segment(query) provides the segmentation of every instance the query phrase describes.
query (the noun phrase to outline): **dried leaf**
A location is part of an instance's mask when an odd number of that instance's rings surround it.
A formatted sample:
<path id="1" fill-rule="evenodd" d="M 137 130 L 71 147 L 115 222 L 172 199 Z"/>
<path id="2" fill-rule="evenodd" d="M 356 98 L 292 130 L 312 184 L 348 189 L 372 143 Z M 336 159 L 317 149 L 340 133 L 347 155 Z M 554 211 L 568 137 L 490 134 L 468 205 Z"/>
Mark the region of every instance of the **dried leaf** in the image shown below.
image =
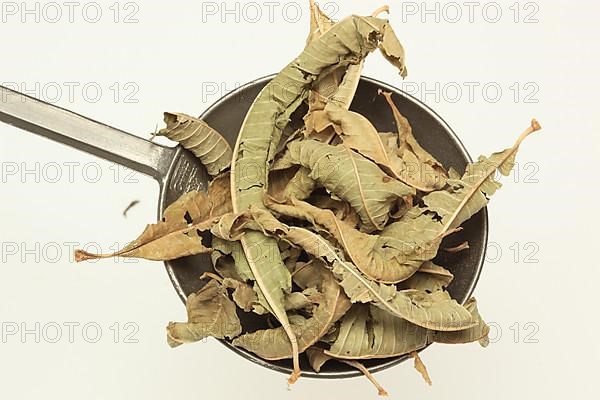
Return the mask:
<path id="1" fill-rule="evenodd" d="M 446 332 L 438 331 L 430 333 L 432 337 L 431 342 L 450 344 L 461 344 L 479 341 L 485 347 L 484 343 L 489 333 L 489 328 L 479 314 L 476 300 L 474 298 L 470 298 L 465 304 L 464 306 L 474 317 L 477 321 L 476 325 L 468 329 L 459 331 L 451 332 L 446 331 Z"/>
<path id="2" fill-rule="evenodd" d="M 231 278 L 224 278 L 222 284 L 227 288 L 233 289 L 232 297 L 237 306 L 246 312 L 252 312 L 262 315 L 268 312 L 260 302 L 259 296 L 252 286 L 247 283 Z"/>
<path id="3" fill-rule="evenodd" d="M 451 332 L 444 332 L 425 329 L 400 318 L 395 317 L 389 313 L 374 306 L 363 304 L 355 304 L 341 321 L 340 331 L 337 339 L 325 353 L 338 358 L 355 359 L 383 358 L 404 355 L 421 349 L 434 342 L 441 343 L 467 343 L 476 341 L 488 334 L 489 330 L 479 315 L 475 300 L 471 299 L 464 305 L 477 324 L 467 329 Z"/>
<path id="4" fill-rule="evenodd" d="M 185 114 L 164 112 L 164 120 L 167 126 L 159 131 L 156 135 L 165 136 L 179 143 L 185 148 L 191 151 L 202 163 L 206 168 L 209 175 L 216 176 L 230 166 L 232 155 L 232 150 L 229 144 L 222 135 L 203 121 Z"/>
<path id="5" fill-rule="evenodd" d="M 350 306 L 350 302 L 341 289 L 330 272 L 320 263 L 311 263 L 303 266 L 303 268 L 295 273 L 295 281 L 301 283 L 303 289 L 310 288 L 315 288 L 322 294 L 310 318 L 306 318 L 300 315 L 296 315 L 290 318 L 291 325 L 298 340 L 298 349 L 301 353 L 318 341 L 329 329 L 333 323 L 343 316 Z M 272 329 L 262 330 L 243 335 L 234 340 L 233 344 L 253 352 L 263 358 L 270 360 L 292 358 L 292 347 L 282 327 Z"/>
<path id="6" fill-rule="evenodd" d="M 315 347 L 311 347 L 306 350 L 307 356 L 312 367 L 314 371 L 318 373 L 323 365 L 328 361 L 335 358 L 324 353 L 323 349 Z"/>
<path id="7" fill-rule="evenodd" d="M 413 189 L 389 177 L 372 162 L 360 155 L 344 147 L 327 145 L 313 140 L 307 140 L 300 142 L 293 142 L 288 144 L 287 158 L 293 163 L 299 164 L 311 171 L 309 176 L 328 190 L 349 203 L 357 211 L 366 230 L 370 231 L 383 228 L 389 217 L 390 209 L 398 197 L 411 195 L 415 193 Z"/>
<path id="8" fill-rule="evenodd" d="M 319 38 L 333 26 L 336 23 L 330 19 L 319 7 L 314 0 L 310 0 L 309 4 L 310 12 L 310 28 L 308 37 L 306 42 L 307 46 Z"/>
<path id="9" fill-rule="evenodd" d="M 243 212 L 251 205 L 261 206 L 263 197 L 267 190 L 268 176 L 267 166 L 272 162 L 283 130 L 288 124 L 290 116 L 303 101 L 310 86 L 322 73 L 363 58 L 377 47 L 381 33 L 388 22 L 376 18 L 352 16 L 339 22 L 320 37 L 308 45 L 300 56 L 283 69 L 259 94 L 250 108 L 243 123 L 234 151 L 232 163 L 232 190 L 233 208 L 235 212 Z M 293 383 L 300 375 L 297 346 L 297 341 L 284 309 L 284 293 L 291 291 L 291 282 L 289 272 L 282 263 L 276 241 L 258 232 L 249 232 L 240 239 L 255 279 L 271 309 L 288 335 L 292 347 L 294 371 L 288 382 Z M 258 257 L 253 258 L 252 254 L 259 252 Z"/>
<path id="10" fill-rule="evenodd" d="M 378 164 L 393 174 L 392 164 L 381 137 L 376 129 L 367 118 L 360 114 L 340 107 L 333 103 L 329 103 L 323 111 L 335 130 L 342 140 L 344 145 L 354 150 Z"/>
<path id="11" fill-rule="evenodd" d="M 183 195 L 165 210 L 163 219 L 155 224 L 148 225 L 144 231 L 137 239 L 130 243 L 121 250 L 111 254 L 93 254 L 80 250 L 76 250 L 75 255 L 76 262 L 92 259 L 116 257 L 127 257 L 142 258 L 152 260 L 170 260 L 178 258 L 213 251 L 204 244 L 202 234 L 210 229 L 219 219 L 223 214 L 231 211 L 231 203 L 221 194 L 214 194 L 221 192 L 220 185 L 213 185 L 208 194 L 201 192 L 193 191 Z"/>
<path id="12" fill-rule="evenodd" d="M 265 200 L 267 206 L 278 213 L 291 217 L 308 221 L 317 229 L 329 233 L 345 251 L 352 261 L 364 275 L 373 280 L 385 283 L 396 283 L 407 279 L 414 274 L 424 261 L 421 257 L 406 257 L 404 252 L 408 250 L 411 254 L 414 247 L 406 246 L 404 239 L 410 239 L 413 229 L 402 235 L 391 236 L 387 234 L 371 235 L 360 232 L 336 217 L 332 211 L 318 208 L 307 203 L 292 198 L 286 203 L 279 203 L 270 199 Z M 434 254 L 427 253 L 426 258 L 433 258 Z"/>
<path id="13" fill-rule="evenodd" d="M 410 288 L 429 292 L 433 292 L 443 290 L 450 284 L 454 277 L 452 273 L 442 267 L 435 265 L 433 262 L 429 261 L 424 263 L 415 274 L 401 284 L 401 288 Z"/>
<path id="14" fill-rule="evenodd" d="M 212 247 L 214 251 L 211 255 L 214 267 L 217 272 L 225 278 L 231 278 L 239 281 L 246 282 L 253 280 L 253 276 L 247 261 L 244 255 L 243 250 L 239 241 L 229 241 L 221 239 L 217 236 L 213 236 L 211 247 Z M 225 261 L 227 256 L 230 256 L 233 263 Z"/>
<path id="15" fill-rule="evenodd" d="M 419 145 L 412 132 L 412 128 L 407 119 L 403 116 L 395 105 L 392 99 L 392 94 L 388 92 L 381 92 L 390 106 L 397 126 L 398 131 L 397 144 L 388 140 L 390 155 L 390 166 L 394 171 L 396 176 L 404 182 L 422 191 L 429 192 L 433 190 L 441 189 L 446 183 L 448 176 L 443 166 L 438 161 Z"/>
<path id="16" fill-rule="evenodd" d="M 355 210 L 351 207 L 349 203 L 343 200 L 335 199 L 330 196 L 320 195 L 316 195 L 307 199 L 309 203 L 319 208 L 331 210 L 339 220 L 345 222 L 352 227 L 356 227 L 360 222 L 360 218 Z M 289 199 L 295 198 L 292 195 Z"/>
<path id="17" fill-rule="evenodd" d="M 386 59 L 393 65 L 397 67 L 402 78 L 406 77 L 408 72 L 405 63 L 405 52 L 403 47 L 399 41 L 392 28 L 389 24 L 386 24 L 382 31 L 382 40 L 379 45 L 380 50 Z"/>
<path id="18" fill-rule="evenodd" d="M 431 193 L 422 198 L 428 210 L 434 212 L 440 217 L 443 225 L 439 235 L 442 235 L 451 229 L 459 226 L 486 205 L 489 197 L 493 195 L 500 186 L 500 183 L 494 180 L 494 175 L 497 171 L 504 175 L 508 175 L 514 166 L 516 154 L 522 141 L 531 134 L 542 128 L 536 120 L 532 120 L 531 124 L 519 137 L 513 146 L 501 152 L 492 154 L 489 158 L 481 156 L 477 162 L 468 165 L 465 172 L 460 180 L 448 180 L 450 188 L 446 190 Z"/>
<path id="19" fill-rule="evenodd" d="M 240 322 L 237 316 L 234 303 L 228 297 L 225 289 L 217 280 L 211 280 L 201 289 L 197 292 L 191 294 L 188 298 L 187 303 L 188 323 L 178 323 L 170 322 L 167 328 L 167 336 L 168 342 L 171 347 L 176 347 L 182 344 L 195 342 L 211 336 L 221 339 L 229 338 L 233 338 L 239 335 L 242 331 Z"/>
<path id="20" fill-rule="evenodd" d="M 429 294 L 418 290 L 409 290 L 397 291 L 395 287 L 391 285 L 379 284 L 366 278 L 353 264 L 345 260 L 327 240 L 307 229 L 288 226 L 278 221 L 269 213 L 256 208 L 251 208 L 250 213 L 252 220 L 246 219 L 245 224 L 239 224 L 240 228 L 259 230 L 301 247 L 309 254 L 324 261 L 329 265 L 340 284 L 352 302 L 370 302 L 394 315 L 429 329 L 449 331 L 461 330 L 474 326 L 477 322 L 467 310 L 449 297 L 448 293 L 440 291 Z"/>

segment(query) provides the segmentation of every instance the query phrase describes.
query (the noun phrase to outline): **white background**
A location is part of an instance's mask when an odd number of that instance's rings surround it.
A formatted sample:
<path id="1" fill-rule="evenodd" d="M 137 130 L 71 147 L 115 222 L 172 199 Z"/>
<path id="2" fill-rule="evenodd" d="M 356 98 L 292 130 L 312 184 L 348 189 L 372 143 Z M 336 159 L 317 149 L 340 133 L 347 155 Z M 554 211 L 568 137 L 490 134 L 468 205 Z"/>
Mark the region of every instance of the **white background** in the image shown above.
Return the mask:
<path id="1" fill-rule="evenodd" d="M 423 355 L 435 385 L 427 388 L 409 362 L 375 375 L 394 398 L 506 399 L 515 397 L 549 399 L 594 398 L 600 354 L 597 312 L 598 269 L 593 254 L 598 223 L 596 157 L 598 153 L 598 17 L 600 6 L 594 1 L 545 1 L 516 3 L 512 0 L 474 5 L 473 15 L 461 1 L 462 18 L 455 23 L 457 7 L 438 4 L 437 13 L 425 14 L 423 4 L 390 1 L 392 24 L 406 48 L 409 76 L 404 84 L 422 84 L 440 95 L 417 93 L 452 126 L 473 156 L 508 147 L 535 116 L 545 129 L 527 140 L 519 153 L 520 173 L 516 183 L 509 179 L 490 204 L 490 256 L 476 291 L 483 315 L 494 326 L 495 342 L 485 350 L 476 345 L 430 347 Z M 376 398 L 376 392 L 363 377 L 340 381 L 302 379 L 288 392 L 284 376 L 247 362 L 213 340 L 172 350 L 166 344 L 164 327 L 169 320 L 185 320 L 185 310 L 172 288 L 161 263 L 112 261 L 73 264 L 68 242 L 97 243 L 107 252 L 114 243 L 124 244 L 154 220 L 158 186 L 149 178 L 133 174 L 80 152 L 1 124 L 0 159 L 3 170 L 0 192 L 0 241 L 3 247 L 0 283 L 0 320 L 4 327 L 47 328 L 37 344 L 35 334 L 6 336 L 0 344 L 0 397 L 10 399 L 115 399 L 218 398 L 303 399 L 335 394 L 336 398 Z M 186 1 L 119 3 L 116 23 L 114 1 L 97 3 L 103 12 L 100 22 L 91 23 L 95 9 L 76 7 L 70 23 L 67 7 L 58 2 L 63 18 L 53 24 L 57 11 L 39 4 L 37 14 L 27 15 L 21 2 L 2 15 L 0 77 L 2 84 L 23 85 L 37 96 L 144 137 L 155 128 L 165 110 L 199 114 L 228 90 L 255 78 L 278 71 L 302 50 L 308 27 L 307 0 L 287 7 L 275 2 L 271 19 L 268 5 L 258 1 L 262 17 L 242 3 L 226 2 L 233 14 L 225 14 L 224 4 Z M 376 53 L 368 59 L 364 74 L 398 86 L 403 85 L 395 70 Z M 351 13 L 370 14 L 380 3 L 341 1 L 327 5 L 337 19 Z M 80 328 L 88 322 L 103 328 L 99 343 L 88 343 Z M 139 329 L 132 336 L 138 343 L 125 343 L 126 322 Z M 142 201 L 125 219 L 120 213 L 134 198 Z M 63 326 L 59 343 L 48 343 L 55 335 L 52 323 Z M 71 344 L 66 323 L 78 322 Z M 65 162 L 76 163 L 71 184 Z M 478 83 L 471 100 L 465 81 Z M 79 84 L 70 98 L 67 82 Z M 493 24 L 498 7 L 503 11 L 500 21 Z M 55 184 L 56 166 L 63 176 Z M 93 88 L 103 89 L 98 100 Z M 498 86 L 503 94 L 494 102 Z M 17 165 L 17 175 L 6 174 Z M 458 101 L 455 89 L 464 89 Z M 96 336 L 91 327 L 86 338 Z M 116 322 L 120 334 L 115 343 Z"/>

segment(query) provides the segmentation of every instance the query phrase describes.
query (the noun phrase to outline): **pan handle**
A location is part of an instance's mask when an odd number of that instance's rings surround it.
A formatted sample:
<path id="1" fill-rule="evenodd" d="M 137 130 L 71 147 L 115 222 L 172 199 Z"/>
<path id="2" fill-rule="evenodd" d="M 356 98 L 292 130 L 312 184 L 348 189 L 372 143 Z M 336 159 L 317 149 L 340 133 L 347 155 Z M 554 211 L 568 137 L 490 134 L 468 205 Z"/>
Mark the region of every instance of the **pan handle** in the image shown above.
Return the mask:
<path id="1" fill-rule="evenodd" d="M 67 110 L 4 87 L 0 85 L 0 121 L 53 140 L 121 165 L 152 177 L 162 184 L 175 155 L 176 149 L 159 145 Z"/>

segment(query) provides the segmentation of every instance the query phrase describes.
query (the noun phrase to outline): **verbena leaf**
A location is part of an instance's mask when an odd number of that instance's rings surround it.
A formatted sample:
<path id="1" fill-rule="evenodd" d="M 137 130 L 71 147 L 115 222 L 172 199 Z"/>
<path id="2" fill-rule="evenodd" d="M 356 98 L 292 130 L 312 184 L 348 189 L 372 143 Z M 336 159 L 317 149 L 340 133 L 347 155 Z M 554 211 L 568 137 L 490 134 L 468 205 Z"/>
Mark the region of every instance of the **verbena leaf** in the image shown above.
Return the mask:
<path id="1" fill-rule="evenodd" d="M 536 120 L 532 120 L 531 124 L 519 137 L 513 146 L 501 152 L 495 153 L 488 158 L 481 156 L 477 162 L 468 165 L 465 172 L 460 180 L 452 179 L 448 181 L 449 188 L 446 190 L 433 192 L 422 198 L 428 210 L 436 213 L 441 219 L 443 226 L 440 235 L 451 229 L 459 226 L 485 206 L 489 197 L 493 195 L 500 186 L 500 183 L 494 180 L 494 174 L 498 172 L 505 176 L 509 174 L 514 166 L 516 154 L 522 141 L 532 133 L 542 128 Z"/>
<path id="2" fill-rule="evenodd" d="M 370 302 L 396 316 L 428 329 L 451 331 L 466 329 L 478 323 L 466 309 L 450 298 L 447 292 L 435 292 L 430 294 L 419 290 L 409 290 L 397 291 L 394 286 L 381 284 L 368 279 L 351 263 L 345 260 L 330 243 L 319 235 L 303 228 L 288 226 L 280 222 L 269 213 L 257 208 L 251 208 L 250 213 L 252 220 L 247 219 L 243 224 L 238 224 L 238 229 L 249 229 L 260 230 L 266 234 L 272 235 L 302 248 L 311 255 L 324 261 L 329 265 L 337 279 L 352 302 Z M 242 219 L 250 217 L 241 215 Z"/>
<path id="3" fill-rule="evenodd" d="M 261 300 L 257 293 L 250 284 L 231 278 L 225 278 L 222 285 L 233 290 L 232 297 L 237 306 L 246 312 L 252 311 L 257 314 L 265 314 L 269 311 L 261 304 Z"/>
<path id="4" fill-rule="evenodd" d="M 176 347 L 182 344 L 187 343 L 196 342 L 210 336 L 222 339 L 229 338 L 233 338 L 239 335 L 242 331 L 240 322 L 237 316 L 234 303 L 228 297 L 225 289 L 220 283 L 215 280 L 210 280 L 203 288 L 189 296 L 186 304 L 188 316 L 188 323 L 178 323 L 170 322 L 167 328 L 167 336 L 168 342 L 171 347 Z"/>
<path id="5" fill-rule="evenodd" d="M 374 306 L 363 304 L 355 304 L 342 320 L 338 338 L 325 353 L 338 358 L 355 359 L 383 358 L 404 355 L 421 349 L 433 342 L 444 343 L 465 343 L 477 341 L 488 334 L 489 330 L 479 315 L 475 300 L 471 298 L 465 306 L 477 324 L 467 329 L 454 332 L 439 332 L 422 328 L 400 318 L 395 317 L 389 313 Z"/>
<path id="6" fill-rule="evenodd" d="M 379 48 L 384 56 L 390 63 L 398 68 L 400 74 L 403 78 L 407 76 L 408 71 L 405 65 L 405 54 L 404 49 L 390 25 L 386 24 L 383 28 L 382 33 L 382 40 L 379 44 Z"/>
<path id="7" fill-rule="evenodd" d="M 243 123 L 234 151 L 232 163 L 232 190 L 233 208 L 235 212 L 243 212 L 251 205 L 261 206 L 263 196 L 267 190 L 268 177 L 267 166 L 272 162 L 284 128 L 288 123 L 290 116 L 304 100 L 311 83 L 322 73 L 363 58 L 378 45 L 388 21 L 373 18 L 352 16 L 337 23 L 319 38 L 307 46 L 300 56 L 283 69 L 259 94 L 250 108 Z M 290 382 L 294 382 L 300 374 L 296 339 L 283 306 L 285 293 L 291 291 L 291 282 L 288 271 L 277 255 L 279 251 L 275 240 L 266 236 L 259 232 L 249 232 L 240 239 L 256 282 L 274 314 L 286 332 L 292 345 L 294 372 L 290 378 Z M 252 253 L 259 255 L 253 259 Z"/>
<path id="8" fill-rule="evenodd" d="M 450 284 L 454 277 L 452 273 L 442 267 L 435 265 L 432 261 L 428 261 L 423 263 L 417 272 L 401 284 L 401 288 L 409 288 L 431 292 L 443 290 Z"/>
<path id="9" fill-rule="evenodd" d="M 148 225 L 140 236 L 121 250 L 111 254 L 93 254 L 77 249 L 75 253 L 75 258 L 77 262 L 91 259 L 115 257 L 132 257 L 163 261 L 213 251 L 203 241 L 203 233 L 210 230 L 223 214 L 231 212 L 231 202 L 229 198 L 229 192 L 224 189 L 229 181 L 228 175 L 224 175 L 213 181 L 209 187 L 208 193 L 193 191 L 185 194 L 165 209 L 163 219 L 155 224 Z"/>
<path id="10" fill-rule="evenodd" d="M 396 283 L 407 279 L 413 275 L 421 265 L 425 259 L 433 258 L 435 253 L 425 251 L 417 255 L 413 254 L 414 248 L 407 241 L 417 239 L 422 232 L 409 227 L 404 231 L 392 236 L 384 229 L 381 235 L 370 235 L 357 230 L 337 218 L 332 211 L 318 208 L 307 203 L 292 198 L 286 203 L 279 203 L 272 200 L 266 201 L 268 207 L 281 214 L 311 222 L 317 229 L 328 232 L 345 251 L 352 261 L 364 275 L 373 280 L 386 283 Z M 435 236 L 438 231 L 434 231 L 430 236 Z"/>
<path id="11" fill-rule="evenodd" d="M 445 184 L 448 176 L 443 166 L 438 161 L 419 145 L 412 132 L 412 128 L 408 121 L 399 111 L 393 101 L 390 93 L 386 92 L 382 92 L 392 111 L 398 131 L 398 136 L 390 141 L 388 137 L 388 147 L 390 162 L 390 167 L 394 172 L 394 176 L 396 176 L 404 182 L 422 191 L 429 192 L 433 190 L 441 189 Z"/>
<path id="12" fill-rule="evenodd" d="M 306 42 L 307 46 L 319 38 L 326 32 L 333 27 L 335 23 L 321 10 L 314 0 L 310 0 L 309 4 L 310 12 L 310 25 L 309 34 Z"/>
<path id="13" fill-rule="evenodd" d="M 232 155 L 232 149 L 228 143 L 221 134 L 211 127 L 204 121 L 185 114 L 164 112 L 164 119 L 167 127 L 160 130 L 157 134 L 178 142 L 185 148 L 191 151 L 195 156 L 199 158 L 211 176 L 216 176 L 230 166 Z"/>
<path id="14" fill-rule="evenodd" d="M 411 195 L 415 193 L 413 189 L 396 180 L 389 177 L 373 163 L 364 157 L 344 147 L 328 145 L 312 140 L 288 143 L 289 152 L 285 154 L 291 162 L 299 164 L 311 171 L 309 176 L 328 190 L 349 203 L 357 211 L 366 230 L 371 231 L 383 228 L 388 219 L 392 206 L 399 197 Z"/>
<path id="15" fill-rule="evenodd" d="M 327 332 L 333 323 L 343 316 L 350 306 L 350 302 L 339 286 L 331 273 L 320 263 L 310 263 L 305 265 L 294 273 L 295 281 L 301 284 L 300 288 L 315 288 L 321 295 L 309 319 L 297 314 L 291 321 L 291 325 L 298 339 L 298 351 L 302 352 L 315 343 Z M 282 327 L 272 329 L 262 330 L 240 336 L 233 341 L 234 345 L 242 347 L 268 360 L 274 360 L 292 357 L 292 349 L 287 336 Z"/>
<path id="16" fill-rule="evenodd" d="M 253 280 L 253 276 L 247 261 L 244 255 L 243 250 L 239 241 L 230 241 L 224 240 L 216 236 L 213 236 L 211 248 L 212 246 L 213 250 L 211 256 L 215 270 L 225 278 L 229 278 L 244 282 L 247 282 Z M 231 263 L 227 260 L 228 255 L 231 259 Z"/>

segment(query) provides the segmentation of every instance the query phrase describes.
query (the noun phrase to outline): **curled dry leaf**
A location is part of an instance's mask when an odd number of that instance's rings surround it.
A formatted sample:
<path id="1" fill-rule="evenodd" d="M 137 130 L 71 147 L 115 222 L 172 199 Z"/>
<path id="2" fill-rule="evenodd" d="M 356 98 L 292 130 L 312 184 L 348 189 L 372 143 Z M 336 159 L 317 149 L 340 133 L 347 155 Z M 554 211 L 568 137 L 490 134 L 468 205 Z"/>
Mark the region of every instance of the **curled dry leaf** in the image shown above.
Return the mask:
<path id="1" fill-rule="evenodd" d="M 91 259 L 117 257 L 125 257 L 142 258 L 152 260 L 169 260 L 213 251 L 206 243 L 202 233 L 209 231 L 222 215 L 231 211 L 231 202 L 227 191 L 223 191 L 223 184 L 229 180 L 225 178 L 218 178 L 209 188 L 208 193 L 193 191 L 185 194 L 167 208 L 161 221 L 147 226 L 143 233 L 135 240 L 121 250 L 111 254 L 94 254 L 76 249 L 75 258 L 78 262 Z"/>
<path id="2" fill-rule="evenodd" d="M 391 168 L 394 172 L 396 176 L 404 182 L 422 191 L 428 192 L 444 187 L 448 176 L 443 166 L 430 154 L 420 146 L 413 134 L 411 125 L 408 121 L 400 112 L 393 101 L 391 92 L 381 92 L 391 108 L 396 124 L 398 131 L 398 135 L 395 140 L 387 138 L 388 142 L 390 157 Z"/>
<path id="3" fill-rule="evenodd" d="M 414 248 L 408 241 L 418 237 L 419 232 L 418 228 L 405 230 L 402 234 L 391 236 L 384 230 L 381 235 L 372 235 L 361 232 L 337 218 L 332 211 L 316 207 L 309 204 L 292 198 L 286 203 L 279 203 L 271 199 L 266 201 L 267 206 L 278 213 L 310 222 L 314 227 L 330 234 L 345 251 L 352 261 L 364 275 L 373 280 L 385 283 L 395 283 L 400 282 L 412 276 L 422 264 L 425 259 L 434 257 L 436 253 L 424 252 L 414 255 Z M 435 236 L 436 232 L 429 236 Z"/>
<path id="4" fill-rule="evenodd" d="M 376 18 L 352 16 L 337 23 L 321 36 L 307 45 L 302 54 L 282 70 L 259 94 L 250 108 L 242 125 L 234 151 L 232 163 L 232 189 L 233 208 L 235 212 L 243 212 L 251 205 L 262 205 L 262 199 L 267 190 L 268 176 L 267 166 L 273 161 L 283 130 L 287 125 L 292 114 L 303 101 L 310 86 L 321 74 L 364 57 L 378 46 L 387 22 Z M 297 341 L 284 309 L 284 294 L 291 291 L 291 278 L 280 257 L 269 257 L 264 254 L 278 254 L 278 248 L 275 240 L 258 232 L 249 232 L 241 237 L 241 242 L 256 282 L 274 314 L 288 335 L 292 347 L 294 371 L 289 380 L 292 384 L 300 375 L 297 346 Z M 258 251 L 263 254 L 255 259 L 250 258 L 251 254 Z"/>
<path id="5" fill-rule="evenodd" d="M 213 236 L 211 246 L 213 249 L 211 256 L 215 270 L 224 278 L 231 278 L 243 282 L 247 282 L 253 280 L 253 276 L 240 244 L 239 241 L 228 241 L 216 236 Z"/>
<path id="6" fill-rule="evenodd" d="M 222 172 L 230 166 L 232 155 L 232 150 L 229 144 L 222 135 L 202 120 L 182 113 L 173 113 L 165 112 L 163 117 L 167 127 L 160 130 L 157 135 L 166 137 L 181 144 L 185 148 L 189 150 L 197 157 L 198 157 L 207 170 L 209 175 L 215 176 Z"/>
<path id="7" fill-rule="evenodd" d="M 536 120 L 532 120 L 531 124 L 519 137 L 513 146 L 501 152 L 495 153 L 488 158 L 481 156 L 477 162 L 468 165 L 465 172 L 460 180 L 452 179 L 448 181 L 449 188 L 446 190 L 433 192 L 422 198 L 428 210 L 435 213 L 440 217 L 443 224 L 440 235 L 444 234 L 453 228 L 458 227 L 486 205 L 489 197 L 494 194 L 501 184 L 494 180 L 494 175 L 497 171 L 506 177 L 514 167 L 516 154 L 523 140 L 533 133 L 541 129 L 540 125 Z"/>
<path id="8" fill-rule="evenodd" d="M 405 63 L 405 52 L 403 47 L 392 28 L 390 24 L 385 24 L 382 30 L 382 40 L 379 44 L 379 49 L 387 60 L 393 65 L 397 67 L 402 78 L 406 77 L 408 73 Z"/>
<path id="9" fill-rule="evenodd" d="M 409 289 L 410 288 L 429 292 L 433 292 L 443 290 L 451 283 L 454 277 L 453 274 L 444 268 L 437 265 L 430 261 L 423 263 L 417 272 L 401 284 L 401 288 Z"/>
<path id="10" fill-rule="evenodd" d="M 320 263 L 315 262 L 303 265 L 302 269 L 295 272 L 294 279 L 303 289 L 312 288 L 316 289 L 322 296 L 318 296 L 317 304 L 313 310 L 312 315 L 308 318 L 298 314 L 289 320 L 298 340 L 298 349 L 301 353 L 318 341 L 330 328 L 337 320 L 343 316 L 350 306 L 350 302 L 330 272 Z M 234 345 L 242 347 L 266 359 L 273 360 L 292 357 L 292 347 L 282 327 L 272 329 L 262 330 L 240 336 L 233 341 Z"/>
<path id="11" fill-rule="evenodd" d="M 188 322 L 184 323 L 170 322 L 167 328 L 167 336 L 168 342 L 171 347 L 176 347 L 182 344 L 196 342 L 210 336 L 223 339 L 226 338 L 233 338 L 239 335 L 242 331 L 241 325 L 236 313 L 235 305 L 227 296 L 226 290 L 217 280 L 211 280 L 201 289 L 197 292 L 192 294 L 188 297 L 187 304 Z"/>
<path id="12" fill-rule="evenodd" d="M 325 126 L 317 127 L 319 119 L 323 120 L 323 114 L 328 114 L 324 109 L 333 107 L 342 110 L 348 110 L 358 86 L 365 59 L 359 59 L 347 66 L 341 65 L 333 69 L 328 73 L 321 76 L 314 82 L 309 93 L 309 109 L 307 114 L 304 118 L 306 127 L 306 135 L 325 143 L 330 143 L 335 136 L 331 126 Z M 404 51 L 398 39 L 386 20 L 385 23 L 378 25 L 380 38 L 379 47 L 383 49 L 387 59 L 400 71 L 401 75 L 405 76 L 406 68 L 404 62 Z M 332 21 L 311 0 L 311 30 L 307 43 L 310 43 L 321 36 L 334 26 Z M 308 169 L 302 168 L 297 171 L 294 179 L 289 183 L 293 186 L 287 192 L 287 195 L 296 194 L 296 198 L 305 199 L 315 187 L 315 183 L 308 175 Z M 373 13 L 373 17 L 389 9 L 385 6 L 379 8 Z M 374 19 L 380 23 L 384 20 Z M 329 120 L 326 124 L 331 125 Z"/>
<path id="13" fill-rule="evenodd" d="M 222 283 L 226 288 L 233 289 L 232 297 L 237 306 L 245 312 L 253 312 L 260 315 L 265 314 L 269 312 L 261 302 L 262 298 L 258 295 L 258 291 L 253 288 L 250 284 L 231 278 L 224 278 Z"/>
<path id="14" fill-rule="evenodd" d="M 428 293 L 417 290 L 409 290 L 397 291 L 393 285 L 380 284 L 367 278 L 350 262 L 346 261 L 333 245 L 319 235 L 303 228 L 285 225 L 263 210 L 251 207 L 249 214 L 239 218 L 246 219 L 245 224 L 239 225 L 247 229 L 259 230 L 263 232 L 302 248 L 311 255 L 324 261 L 332 270 L 336 278 L 352 302 L 371 302 L 397 317 L 403 318 L 425 328 L 446 331 L 452 331 L 465 329 L 474 325 L 478 322 L 472 319 L 472 315 L 449 296 L 447 292 L 440 292 Z"/>
<path id="15" fill-rule="evenodd" d="M 338 338 L 325 353 L 338 358 L 353 359 L 364 359 L 388 357 L 404 355 L 421 349 L 434 342 L 441 343 L 468 343 L 480 340 L 483 337 L 487 336 L 489 329 L 478 313 L 476 302 L 473 298 L 464 305 L 477 323 L 469 328 L 453 332 L 429 330 L 415 325 L 403 319 L 395 317 L 389 313 L 373 305 L 355 304 L 342 319 Z"/>
<path id="16" fill-rule="evenodd" d="M 288 145 L 288 152 L 286 156 L 291 163 L 299 164 L 311 171 L 309 176 L 329 191 L 350 204 L 359 214 L 365 230 L 370 231 L 383 229 L 389 217 L 390 210 L 397 198 L 415 194 L 414 190 L 400 182 L 389 177 L 375 164 L 361 155 L 341 146 L 332 146 L 313 140 L 306 140 L 299 142 L 293 142 Z"/>

